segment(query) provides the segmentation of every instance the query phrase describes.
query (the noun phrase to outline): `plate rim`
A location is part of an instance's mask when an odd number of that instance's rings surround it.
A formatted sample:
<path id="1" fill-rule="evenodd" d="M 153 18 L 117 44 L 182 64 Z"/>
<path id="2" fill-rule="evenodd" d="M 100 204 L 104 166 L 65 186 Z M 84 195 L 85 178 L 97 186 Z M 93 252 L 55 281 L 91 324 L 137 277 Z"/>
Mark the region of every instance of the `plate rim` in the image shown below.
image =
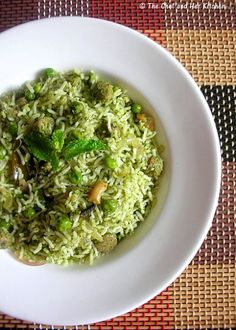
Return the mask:
<path id="1" fill-rule="evenodd" d="M 176 279 L 177 279 L 186 268 L 194 257 L 202 244 L 211 226 L 214 214 L 217 207 L 221 184 L 221 158 L 219 138 L 215 124 L 209 107 L 197 84 L 193 79 L 189 73 L 179 61 L 159 44 L 155 42 L 141 33 L 123 25 L 101 19 L 89 17 L 69 16 L 45 18 L 39 20 L 35 20 L 18 25 L 0 33 L 0 44 L 2 36 L 7 37 L 8 34 L 18 30 L 26 26 L 34 25 L 34 26 L 47 23 L 51 21 L 61 21 L 65 20 L 67 21 L 74 20 L 97 21 L 103 24 L 112 25 L 118 29 L 122 29 L 133 35 L 143 39 L 144 41 L 157 49 L 170 59 L 184 75 L 188 82 L 194 89 L 197 94 L 200 101 L 208 118 L 208 127 L 213 134 L 214 138 L 215 154 L 217 161 L 216 168 L 217 176 L 215 185 L 216 187 L 214 195 L 212 198 L 212 202 L 211 209 L 209 213 L 208 221 L 205 222 L 201 237 L 198 237 L 198 240 L 188 257 L 181 264 L 175 274 L 168 279 L 165 284 L 157 288 L 156 291 L 149 295 L 145 295 L 142 301 L 137 302 L 131 306 L 129 310 L 126 309 L 116 314 L 117 315 L 107 313 L 106 317 L 101 317 L 100 319 L 92 320 L 86 324 L 103 321 L 117 316 L 127 312 L 145 303 L 164 290 Z M 14 317 L 21 318 L 16 312 Z M 35 321 L 41 324 L 41 321 L 37 320 Z M 6 313 L 2 307 L 1 305 L 1 310 Z M 65 325 L 75 325 L 66 323 Z M 28 321 L 33 322 L 29 318 Z M 49 323 L 54 324 L 50 321 Z"/>

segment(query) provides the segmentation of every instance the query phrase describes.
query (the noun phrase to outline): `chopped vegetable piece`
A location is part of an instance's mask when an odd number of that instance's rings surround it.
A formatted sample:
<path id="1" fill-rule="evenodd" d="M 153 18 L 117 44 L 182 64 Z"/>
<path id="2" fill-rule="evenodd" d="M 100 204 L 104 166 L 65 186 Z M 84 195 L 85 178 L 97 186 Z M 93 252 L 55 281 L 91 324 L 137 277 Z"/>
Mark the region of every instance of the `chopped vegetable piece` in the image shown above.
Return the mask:
<path id="1" fill-rule="evenodd" d="M 24 211 L 24 216 L 29 219 L 31 219 L 35 216 L 36 212 L 34 208 L 31 207 L 27 209 Z"/>
<path id="2" fill-rule="evenodd" d="M 22 192 L 25 193 L 29 193 L 29 186 L 27 182 L 26 183 L 25 179 L 20 179 L 19 182 L 19 186 Z"/>
<path id="3" fill-rule="evenodd" d="M 0 146 L 0 160 L 4 160 L 5 157 L 7 153 L 6 149 L 2 146 Z"/>
<path id="4" fill-rule="evenodd" d="M 147 115 L 143 113 L 139 114 L 137 114 L 137 119 L 140 121 L 144 122 L 145 127 L 152 131 L 156 130 L 155 129 L 155 123 L 153 117 L 149 115 Z"/>
<path id="5" fill-rule="evenodd" d="M 0 196 L 1 200 L 0 205 L 0 209 L 4 209 L 9 212 L 11 212 L 14 205 L 14 199 L 12 194 L 11 191 L 3 187 L 0 187 Z"/>
<path id="6" fill-rule="evenodd" d="M 3 219 L 0 219 L 0 228 L 6 228 L 4 229 L 9 230 L 10 226 L 11 226 L 10 223 Z"/>
<path id="7" fill-rule="evenodd" d="M 22 107 L 27 104 L 27 101 L 25 97 L 21 97 L 16 100 L 16 105 L 20 107 Z"/>
<path id="8" fill-rule="evenodd" d="M 93 87 L 92 92 L 92 94 L 96 101 L 103 103 L 105 103 L 111 100 L 113 96 L 113 86 L 110 84 L 106 82 L 102 81 L 98 81 Z"/>
<path id="9" fill-rule="evenodd" d="M 146 114 L 142 113 L 143 114 L 137 114 L 137 119 L 140 121 L 145 122 L 146 120 Z"/>
<path id="10" fill-rule="evenodd" d="M 98 251 L 102 253 L 107 253 L 111 251 L 116 247 L 117 243 L 117 239 L 115 235 L 108 233 L 103 236 L 103 241 L 101 242 L 96 243 L 95 245 Z"/>
<path id="11" fill-rule="evenodd" d="M 142 110 L 142 109 L 141 105 L 137 103 L 133 103 L 131 107 L 132 112 L 136 113 L 137 114 L 141 112 Z"/>
<path id="12" fill-rule="evenodd" d="M 57 72 L 52 68 L 46 68 L 45 71 L 44 71 L 47 78 L 54 77 L 55 76 Z"/>
<path id="13" fill-rule="evenodd" d="M 151 157 L 149 160 L 149 167 L 150 171 L 154 173 L 156 175 L 154 176 L 159 176 L 163 170 L 163 161 L 160 156 L 155 156 L 157 157 Z"/>
<path id="14" fill-rule="evenodd" d="M 102 206 L 103 210 L 107 212 L 113 212 L 117 209 L 118 203 L 116 200 L 112 199 L 108 200 L 104 200 Z"/>
<path id="15" fill-rule="evenodd" d="M 47 161 L 51 163 L 53 170 L 57 169 L 59 165 L 59 160 L 54 148 L 54 146 L 51 140 L 38 132 L 33 132 L 34 131 L 31 132 L 25 136 L 25 141 L 29 149 L 29 150 L 37 159 Z"/>
<path id="16" fill-rule="evenodd" d="M 34 91 L 37 95 L 38 94 L 40 93 L 42 88 L 42 84 L 40 83 L 36 83 L 34 86 Z"/>
<path id="17" fill-rule="evenodd" d="M 18 133 L 18 127 L 16 122 L 11 122 L 13 123 L 10 123 L 8 128 L 10 133 L 13 137 L 16 137 Z"/>
<path id="18" fill-rule="evenodd" d="M 65 146 L 64 151 L 64 156 L 66 160 L 72 159 L 73 157 L 77 156 L 82 153 L 87 152 L 89 152 L 95 150 L 105 150 L 107 147 L 107 145 L 99 140 L 90 140 L 76 139 L 71 141 Z"/>
<path id="19" fill-rule="evenodd" d="M 27 175 L 28 175 L 26 166 L 22 164 L 21 160 L 17 152 L 15 151 L 14 151 L 11 156 L 9 162 L 9 166 L 11 177 L 14 180 L 12 181 L 18 182 L 18 181 L 20 178 L 20 171 L 27 179 Z"/>
<path id="20" fill-rule="evenodd" d="M 5 249 L 11 246 L 11 245 L 13 241 L 13 239 L 10 233 L 4 228 L 0 228 L 0 249 Z"/>
<path id="21" fill-rule="evenodd" d="M 69 175 L 69 179 L 71 183 L 76 184 L 80 184 L 82 182 L 83 178 L 80 172 L 76 167 L 75 169 L 70 172 Z"/>
<path id="22" fill-rule="evenodd" d="M 102 181 L 99 181 L 93 186 L 88 195 L 88 201 L 93 203 L 97 205 L 101 203 L 101 197 L 104 191 L 105 192 L 107 190 L 108 184 Z"/>
<path id="23" fill-rule="evenodd" d="M 93 203 L 93 205 L 91 205 L 85 209 L 81 211 L 81 217 L 85 218 L 85 217 L 91 213 L 95 208 L 96 207 Z"/>
<path id="24" fill-rule="evenodd" d="M 16 255 L 15 254 L 16 259 L 20 261 L 22 263 L 29 266 L 40 266 L 45 265 L 45 262 L 37 261 L 33 261 L 23 258 L 21 258 Z"/>
<path id="25" fill-rule="evenodd" d="M 65 215 L 64 215 L 59 218 L 57 226 L 58 230 L 61 230 L 59 231 L 64 232 L 72 228 L 72 223 L 69 217 Z"/>
<path id="26" fill-rule="evenodd" d="M 145 126 L 152 131 L 156 130 L 155 129 L 155 122 L 153 117 L 149 115 L 148 117 L 147 115 L 147 120 Z"/>
<path id="27" fill-rule="evenodd" d="M 11 177 L 13 180 L 14 181 L 18 181 L 19 179 L 19 160 L 20 162 L 18 154 L 15 152 L 13 152 L 13 153 L 10 160 L 10 167 Z"/>
<path id="28" fill-rule="evenodd" d="M 117 163 L 113 158 L 109 157 L 108 156 L 105 160 L 105 164 L 107 168 L 111 169 L 115 169 L 117 167 Z"/>
<path id="29" fill-rule="evenodd" d="M 52 134 L 54 126 L 54 122 L 53 118 L 49 117 L 43 117 L 45 118 L 38 119 L 35 125 L 39 132 L 40 133 L 46 136 L 50 136 Z"/>
<path id="30" fill-rule="evenodd" d="M 58 129 L 59 130 L 55 130 L 52 135 L 52 142 L 55 149 L 55 150 L 60 152 L 62 149 L 64 145 L 64 133 L 63 131 Z"/>
<path id="31" fill-rule="evenodd" d="M 27 101 L 33 101 L 35 98 L 35 94 L 30 91 L 27 89 L 25 92 L 25 97 Z"/>

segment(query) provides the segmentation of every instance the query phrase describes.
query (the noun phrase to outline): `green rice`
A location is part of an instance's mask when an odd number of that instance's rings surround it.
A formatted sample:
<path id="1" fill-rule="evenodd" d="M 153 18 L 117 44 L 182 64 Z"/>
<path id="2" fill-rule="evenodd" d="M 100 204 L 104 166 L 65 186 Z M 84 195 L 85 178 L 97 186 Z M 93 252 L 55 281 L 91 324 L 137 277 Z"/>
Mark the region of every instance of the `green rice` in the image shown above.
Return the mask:
<path id="1" fill-rule="evenodd" d="M 96 89 L 100 80 L 94 72 L 84 73 L 77 70 L 63 74 L 45 71 L 36 81 L 28 82 L 16 91 L 5 94 L 0 97 L 0 247 L 7 248 L 22 261 L 62 264 L 79 263 L 92 263 L 98 257 L 111 251 L 119 241 L 133 232 L 140 222 L 144 220 L 155 200 L 159 177 L 163 169 L 163 161 L 158 151 L 158 144 L 155 137 L 156 132 L 150 129 L 147 123 L 150 118 L 143 113 L 141 117 L 132 111 L 133 102 L 124 90 L 119 87 L 106 83 L 110 94 L 108 98 L 103 99 Z M 68 146 L 72 140 L 76 143 L 83 141 L 95 141 L 94 149 L 82 152 L 72 157 L 68 155 Z M 100 204 L 90 200 L 91 191 L 98 182 L 105 184 L 108 188 L 102 193 Z M 43 144 L 32 147 L 32 141 L 28 138 L 29 132 L 33 132 L 31 136 L 41 138 L 44 133 L 50 144 L 49 150 L 41 150 Z M 65 141 L 53 141 L 54 131 L 60 131 Z"/>

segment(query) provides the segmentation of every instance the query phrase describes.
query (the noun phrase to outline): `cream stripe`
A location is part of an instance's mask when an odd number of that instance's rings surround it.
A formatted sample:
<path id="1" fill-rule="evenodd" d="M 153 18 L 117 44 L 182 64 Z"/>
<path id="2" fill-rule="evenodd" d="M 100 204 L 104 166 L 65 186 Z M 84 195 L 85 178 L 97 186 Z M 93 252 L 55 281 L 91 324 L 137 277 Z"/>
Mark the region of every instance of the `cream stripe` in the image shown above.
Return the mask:
<path id="1" fill-rule="evenodd" d="M 171 53 L 178 58 L 191 74 L 198 84 L 220 84 L 222 85 L 227 84 L 236 85 L 236 50 L 235 46 L 236 42 L 236 31 L 226 30 L 210 30 L 212 31 L 204 30 L 197 31 L 191 30 L 168 30 L 163 32 L 164 44 Z"/>
<path id="2" fill-rule="evenodd" d="M 47 1 L 43 0 L 43 17 L 47 16 L 46 15 L 46 2 Z"/>
<path id="3" fill-rule="evenodd" d="M 75 13 L 77 17 L 78 14 L 78 0 L 76 0 L 76 5 L 75 6 L 76 10 Z"/>
<path id="4" fill-rule="evenodd" d="M 89 16 L 89 0 L 86 0 L 86 15 Z"/>
<path id="5" fill-rule="evenodd" d="M 74 15 L 73 14 L 72 7 L 72 0 L 70 0 L 70 16 Z"/>
<path id="6" fill-rule="evenodd" d="M 67 10 L 67 1 L 64 1 L 65 15 L 66 17 L 68 13 Z"/>
<path id="7" fill-rule="evenodd" d="M 236 30 L 186 30 L 169 30 L 165 31 L 155 30 L 144 30 L 140 31 L 155 41 L 162 44 L 165 47 L 183 64 L 193 77 L 196 82 L 200 85 L 206 84 L 213 85 L 236 85 L 236 50 L 235 46 L 236 42 Z"/>
<path id="8" fill-rule="evenodd" d="M 41 17 L 41 3 L 42 2 L 38 1 L 37 5 L 38 19 L 42 18 Z"/>
<path id="9" fill-rule="evenodd" d="M 59 16 L 63 15 L 62 14 L 62 1 L 60 0 L 59 3 Z"/>
<path id="10" fill-rule="evenodd" d="M 170 307 L 173 308 L 174 317 L 175 319 L 174 323 L 176 329 L 195 329 L 208 328 L 233 327 L 236 323 L 236 294 L 235 290 L 236 282 L 236 269 L 235 265 L 220 264 L 214 265 L 190 265 L 174 283 L 169 289 L 169 290 L 173 300 Z"/>
<path id="11" fill-rule="evenodd" d="M 53 11 L 53 15 L 56 16 L 57 14 L 57 0 L 54 0 Z"/>
<path id="12" fill-rule="evenodd" d="M 84 7 L 84 2 L 85 1 L 81 0 L 81 15 L 83 18 L 84 14 L 84 10 L 83 5 Z"/>

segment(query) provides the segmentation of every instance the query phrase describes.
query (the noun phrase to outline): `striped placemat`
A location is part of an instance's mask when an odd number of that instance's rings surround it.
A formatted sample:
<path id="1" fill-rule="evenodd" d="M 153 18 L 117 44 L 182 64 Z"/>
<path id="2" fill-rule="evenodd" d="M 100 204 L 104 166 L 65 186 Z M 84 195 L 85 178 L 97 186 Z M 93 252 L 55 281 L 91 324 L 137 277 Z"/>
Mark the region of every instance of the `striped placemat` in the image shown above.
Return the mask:
<path id="1" fill-rule="evenodd" d="M 199 0 L 178 1 L 172 0 L 167 1 L 125 0 L 50 0 L 0 0 L 0 31 L 30 20 L 63 15 L 72 15 L 97 17 L 120 23 L 140 31 L 166 48 L 186 67 L 200 87 L 212 111 L 219 134 L 222 151 L 223 172 L 221 194 L 212 227 L 194 260 L 180 277 L 164 292 L 146 304 L 127 314 L 110 320 L 88 326 L 66 327 L 68 329 L 118 330 L 153 329 L 205 329 L 236 328 L 236 226 L 235 222 L 236 198 L 236 157 L 235 153 L 236 133 L 236 30 L 236 4 L 234 0 L 211 1 Z M 9 317 L 0 313 L 0 327 L 12 329 L 54 329 L 50 326 L 32 324 Z M 54 327 L 56 329 L 65 329 L 65 327 Z"/>

